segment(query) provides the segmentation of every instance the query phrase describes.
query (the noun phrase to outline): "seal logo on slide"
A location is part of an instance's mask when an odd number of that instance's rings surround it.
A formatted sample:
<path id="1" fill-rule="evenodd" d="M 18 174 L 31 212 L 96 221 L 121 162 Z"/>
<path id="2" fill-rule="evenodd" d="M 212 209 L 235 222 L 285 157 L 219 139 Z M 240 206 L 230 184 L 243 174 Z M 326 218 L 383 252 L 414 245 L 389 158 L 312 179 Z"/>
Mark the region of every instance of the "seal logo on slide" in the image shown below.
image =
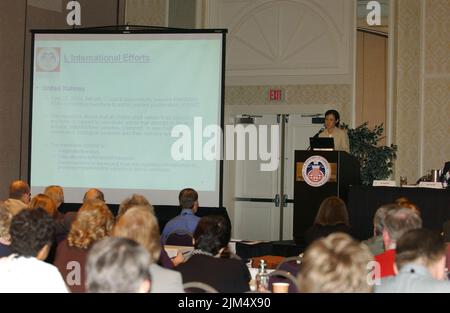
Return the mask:
<path id="1" fill-rule="evenodd" d="M 36 72 L 60 72 L 60 48 L 52 47 L 38 47 L 36 53 Z"/>
<path id="2" fill-rule="evenodd" d="M 302 168 L 302 175 L 305 182 L 309 185 L 313 187 L 320 187 L 327 183 L 330 177 L 331 170 L 330 165 L 326 159 L 321 156 L 312 156 L 305 161 Z"/>

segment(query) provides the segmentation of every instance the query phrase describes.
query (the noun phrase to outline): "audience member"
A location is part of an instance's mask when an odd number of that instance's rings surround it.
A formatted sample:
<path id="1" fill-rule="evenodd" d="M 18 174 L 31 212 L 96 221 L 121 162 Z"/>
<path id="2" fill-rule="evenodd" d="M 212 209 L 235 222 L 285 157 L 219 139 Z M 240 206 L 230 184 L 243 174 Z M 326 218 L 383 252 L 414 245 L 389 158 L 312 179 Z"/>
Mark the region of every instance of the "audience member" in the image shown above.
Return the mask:
<path id="1" fill-rule="evenodd" d="M 384 221 L 387 211 L 400 207 L 396 204 L 387 204 L 380 207 L 376 212 L 374 216 L 373 223 L 374 228 L 373 231 L 373 237 L 372 237 L 365 241 L 362 242 L 367 245 L 373 255 L 377 255 L 383 253 L 385 250 L 383 238 L 382 234 L 384 227 Z"/>
<path id="2" fill-rule="evenodd" d="M 429 293 L 433 292 L 440 293 L 450 293 L 450 283 L 445 276 L 445 261 L 446 245 L 439 233 L 425 229 L 414 229 L 407 232 L 397 241 L 396 254 L 396 272 L 398 268 L 398 276 L 382 279 L 380 285 L 375 287 L 375 291 L 381 293 Z"/>
<path id="3" fill-rule="evenodd" d="M 32 198 L 32 199 L 29 205 L 30 210 L 31 209 L 35 209 L 40 208 L 47 212 L 52 218 L 55 218 L 56 214 L 56 206 L 54 202 L 51 198 L 44 194 L 39 194 Z"/>
<path id="4" fill-rule="evenodd" d="M 154 215 L 154 208 L 150 202 L 143 196 L 138 194 L 135 194 L 121 202 L 116 220 L 120 219 L 121 216 L 129 209 L 133 207 L 141 207 L 147 210 Z M 166 252 L 162 246 L 161 252 L 159 256 L 158 264 L 165 268 L 172 269 L 177 265 L 183 262 L 184 258 L 182 254 L 176 255 L 178 256 L 171 260 Z"/>
<path id="5" fill-rule="evenodd" d="M 56 233 L 57 241 L 58 242 L 62 241 L 70 230 L 71 225 L 76 217 L 76 212 L 72 212 L 62 213 L 60 210 L 64 203 L 64 191 L 62 187 L 56 185 L 52 185 L 45 188 L 44 194 L 54 201 L 56 207 L 55 220 Z"/>
<path id="6" fill-rule="evenodd" d="M 407 198 L 405 197 L 401 197 L 397 199 L 396 198 L 395 204 L 396 204 L 401 207 L 410 209 L 412 210 L 420 216 L 421 216 L 421 213 L 419 208 L 412 202 Z"/>
<path id="7" fill-rule="evenodd" d="M 96 242 L 110 235 L 114 222 L 114 217 L 105 203 L 99 200 L 92 200 L 84 203 L 79 210 L 69 232 L 67 238 L 59 243 L 56 252 L 55 262 L 54 263 L 62 275 L 72 292 L 85 292 L 85 265 L 88 252 L 91 246 Z"/>
<path id="8" fill-rule="evenodd" d="M 323 200 L 321 204 L 315 219 L 313 226 L 306 230 L 305 235 L 306 243 L 309 244 L 318 239 L 322 237 L 325 237 L 332 233 L 337 232 L 349 233 L 350 231 L 349 221 L 347 209 L 345 204 L 340 198 L 336 197 L 330 197 Z"/>
<path id="9" fill-rule="evenodd" d="M 386 250 L 381 254 L 375 256 L 375 261 L 379 262 L 381 273 L 381 278 L 389 276 L 395 275 L 394 268 L 396 253 L 396 244 L 403 234 L 412 229 L 422 228 L 422 221 L 419 215 L 411 209 L 405 208 L 396 208 L 388 211 L 386 214 L 383 232 L 383 237 L 384 245 Z"/>
<path id="10" fill-rule="evenodd" d="M 0 258 L 8 256 L 12 253 L 10 248 L 11 240 L 9 231 L 12 217 L 11 211 L 10 213 L 3 202 L 0 202 Z"/>
<path id="11" fill-rule="evenodd" d="M 52 293 L 67 292 L 67 288 L 57 268 L 50 264 L 43 262 L 46 258 L 49 252 L 51 243 L 54 236 L 54 220 L 42 209 L 39 208 L 35 210 L 23 210 L 12 218 L 10 229 L 12 255 L 11 256 L 0 259 L 0 292 L 48 292 Z"/>
<path id="12" fill-rule="evenodd" d="M 446 262 L 446 266 L 450 271 L 450 220 L 443 224 L 443 238 L 447 245 Z"/>
<path id="13" fill-rule="evenodd" d="M 61 207 L 64 202 L 64 192 L 62 186 L 52 185 L 45 188 L 44 193 L 47 196 L 54 202 L 57 210 Z"/>
<path id="14" fill-rule="evenodd" d="M 94 188 L 90 188 L 85 194 L 83 200 L 83 202 L 95 200 L 99 200 L 105 202 L 105 199 L 104 194 L 101 190 Z"/>
<path id="15" fill-rule="evenodd" d="M 157 263 L 161 251 L 160 234 L 157 219 L 146 207 L 139 206 L 129 208 L 125 213 L 121 215 L 113 229 L 113 236 L 123 237 L 131 239 L 142 245 L 149 252 L 151 264 L 149 270 L 152 277 L 152 282 L 151 293 L 179 293 L 184 292 L 182 284 L 182 279 L 180 273 L 172 270 L 161 267 Z"/>
<path id="16" fill-rule="evenodd" d="M 94 293 L 147 293 L 150 289 L 151 285 L 150 283 L 151 277 L 148 270 L 151 263 L 149 253 L 141 246 L 132 240 L 125 238 L 112 237 L 106 238 L 94 244 L 88 255 L 86 267 L 86 286 L 87 292 Z"/>
<path id="17" fill-rule="evenodd" d="M 154 209 L 150 202 L 149 203 L 148 199 L 141 195 L 137 194 L 133 194 L 131 197 L 127 198 L 123 201 L 121 203 L 119 206 L 118 214 L 117 215 L 117 219 L 118 219 L 129 209 L 136 206 L 143 207 L 147 209 L 153 214 L 155 214 Z"/>
<path id="18" fill-rule="evenodd" d="M 249 287 L 250 275 L 247 266 L 240 260 L 229 258 L 220 258 L 220 254 L 228 245 L 231 234 L 231 227 L 227 220 L 220 216 L 205 216 L 200 221 L 194 233 L 194 244 L 195 250 L 191 253 L 191 257 L 185 262 L 176 267 L 176 270 L 180 271 L 182 275 L 184 283 L 193 282 L 201 282 L 211 286 L 220 292 L 231 292 L 238 293 L 248 291 Z"/>
<path id="19" fill-rule="evenodd" d="M 28 184 L 25 181 L 17 180 L 11 183 L 9 189 L 9 198 L 5 202 L 7 209 L 14 215 L 15 215 L 24 209 L 27 209 L 31 199 L 30 188 Z"/>
<path id="20" fill-rule="evenodd" d="M 352 239 L 349 235 L 342 233 L 333 233 L 327 237 L 317 240 L 311 244 L 304 254 L 298 278 L 299 291 L 302 293 L 332 293 L 371 292 L 373 287 L 368 284 L 368 263 L 374 259 L 367 246 Z"/>
<path id="21" fill-rule="evenodd" d="M 194 232 L 200 219 L 200 218 L 195 215 L 198 209 L 198 193 L 194 189 L 188 188 L 182 190 L 179 195 L 179 203 L 182 210 L 180 214 L 171 220 L 166 224 L 162 233 L 162 242 L 165 244 L 169 236 L 173 233 L 186 233 L 192 235 Z"/>

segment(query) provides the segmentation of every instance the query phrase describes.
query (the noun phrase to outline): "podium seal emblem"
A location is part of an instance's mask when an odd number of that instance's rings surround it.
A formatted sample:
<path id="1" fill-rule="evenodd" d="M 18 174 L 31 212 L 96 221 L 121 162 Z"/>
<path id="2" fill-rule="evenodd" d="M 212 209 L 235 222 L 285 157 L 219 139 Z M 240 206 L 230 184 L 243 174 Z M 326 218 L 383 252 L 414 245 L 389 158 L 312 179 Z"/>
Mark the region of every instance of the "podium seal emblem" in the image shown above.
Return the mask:
<path id="1" fill-rule="evenodd" d="M 324 157 L 320 156 L 312 156 L 306 160 L 303 165 L 302 170 L 302 175 L 305 182 L 309 185 L 313 187 L 320 187 L 327 183 L 329 180 L 331 172 L 330 164 Z"/>

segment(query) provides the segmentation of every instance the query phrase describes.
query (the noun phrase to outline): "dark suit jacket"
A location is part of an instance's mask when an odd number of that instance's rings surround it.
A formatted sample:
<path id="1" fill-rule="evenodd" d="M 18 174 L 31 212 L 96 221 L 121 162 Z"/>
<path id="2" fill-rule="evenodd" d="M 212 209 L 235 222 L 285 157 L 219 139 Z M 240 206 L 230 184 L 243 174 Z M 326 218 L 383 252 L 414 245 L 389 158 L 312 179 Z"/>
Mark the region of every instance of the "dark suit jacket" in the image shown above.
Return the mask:
<path id="1" fill-rule="evenodd" d="M 12 254 L 12 252 L 10 248 L 10 246 L 2 244 L 1 242 L 0 244 L 0 258 L 5 257 L 6 257 Z"/>
<path id="2" fill-rule="evenodd" d="M 248 268 L 241 260 L 222 258 L 217 258 L 206 255 L 194 255 L 186 261 L 175 268 L 178 271 L 182 274 L 183 283 L 194 282 L 201 282 L 209 285 L 222 293 L 241 293 L 249 291 L 249 282 L 251 277 Z"/>

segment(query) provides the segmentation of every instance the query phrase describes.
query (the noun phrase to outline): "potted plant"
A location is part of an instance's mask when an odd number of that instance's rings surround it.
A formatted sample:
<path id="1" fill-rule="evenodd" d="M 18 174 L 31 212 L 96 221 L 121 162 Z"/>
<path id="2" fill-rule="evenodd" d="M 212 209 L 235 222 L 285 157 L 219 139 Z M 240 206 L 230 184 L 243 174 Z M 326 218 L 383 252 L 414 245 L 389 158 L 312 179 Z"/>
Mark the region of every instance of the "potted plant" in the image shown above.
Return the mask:
<path id="1" fill-rule="evenodd" d="M 366 122 L 354 129 L 345 124 L 341 127 L 347 130 L 349 138 L 350 154 L 354 155 L 359 161 L 361 168 L 361 180 L 364 185 L 372 185 L 374 180 L 381 180 L 389 178 L 393 172 L 394 159 L 396 159 L 397 145 L 385 146 L 380 146 L 379 142 L 384 138 L 382 137 L 384 130 L 383 124 L 375 126 L 373 130 L 368 128 L 368 123 Z"/>

